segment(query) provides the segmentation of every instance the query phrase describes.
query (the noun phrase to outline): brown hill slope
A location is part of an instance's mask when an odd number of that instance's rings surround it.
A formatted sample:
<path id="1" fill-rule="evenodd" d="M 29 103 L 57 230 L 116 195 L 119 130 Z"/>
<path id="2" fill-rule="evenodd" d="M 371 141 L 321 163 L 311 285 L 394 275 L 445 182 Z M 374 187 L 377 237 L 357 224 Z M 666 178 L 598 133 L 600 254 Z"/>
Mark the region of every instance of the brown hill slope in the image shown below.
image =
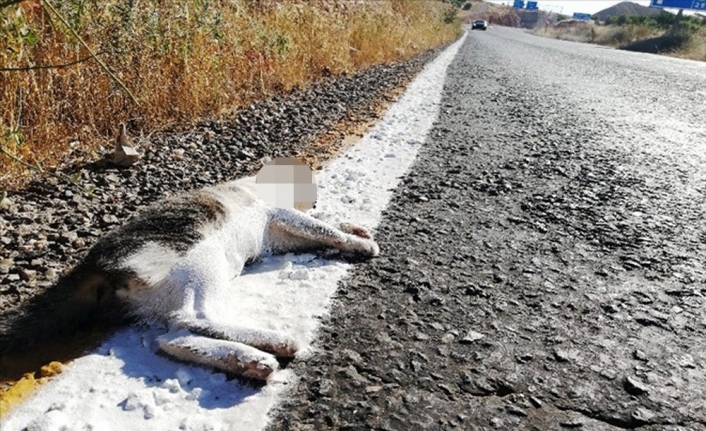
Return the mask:
<path id="1" fill-rule="evenodd" d="M 593 15 L 601 21 L 605 21 L 607 18 L 619 15 L 654 15 L 660 13 L 661 9 L 647 7 L 633 2 L 625 1 L 600 11 Z"/>

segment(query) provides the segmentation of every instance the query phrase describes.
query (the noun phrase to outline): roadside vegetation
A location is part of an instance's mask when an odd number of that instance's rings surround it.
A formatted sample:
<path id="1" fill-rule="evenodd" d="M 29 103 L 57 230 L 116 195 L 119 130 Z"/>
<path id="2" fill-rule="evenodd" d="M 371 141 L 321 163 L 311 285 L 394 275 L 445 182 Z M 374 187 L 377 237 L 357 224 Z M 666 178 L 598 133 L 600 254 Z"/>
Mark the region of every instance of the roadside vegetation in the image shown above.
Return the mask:
<path id="1" fill-rule="evenodd" d="M 304 86 L 324 76 L 352 73 L 373 65 L 403 59 L 452 40 L 460 34 L 459 20 L 455 18 L 456 8 L 441 1 L 382 0 L 378 1 L 316 0 L 193 0 L 169 3 L 158 0 L 21 0 L 0 3 L 0 165 L 0 189 L 21 184 L 33 170 L 40 170 L 58 163 L 70 148 L 97 157 L 98 148 L 112 142 L 120 122 L 125 122 L 132 134 L 147 134 L 165 127 L 187 127 L 200 119 L 222 117 L 256 100 Z"/>
<path id="2" fill-rule="evenodd" d="M 476 0 L 460 1 L 462 0 L 451 0 L 456 2 L 460 8 L 457 14 L 458 18 L 462 20 L 464 24 L 470 24 L 473 20 L 482 19 L 487 21 L 494 25 L 499 25 L 511 27 L 520 27 L 520 19 L 519 15 L 515 9 L 497 4 Z"/>
<path id="3" fill-rule="evenodd" d="M 593 21 L 561 21 L 546 30 L 543 26 L 535 29 L 535 34 L 567 40 L 605 45 L 628 50 L 664 54 L 696 60 L 706 61 L 706 21 L 694 16 L 682 16 L 677 24 L 677 15 L 666 12 L 650 16 L 634 15 L 618 15 L 607 19 L 605 23 L 599 24 Z"/>

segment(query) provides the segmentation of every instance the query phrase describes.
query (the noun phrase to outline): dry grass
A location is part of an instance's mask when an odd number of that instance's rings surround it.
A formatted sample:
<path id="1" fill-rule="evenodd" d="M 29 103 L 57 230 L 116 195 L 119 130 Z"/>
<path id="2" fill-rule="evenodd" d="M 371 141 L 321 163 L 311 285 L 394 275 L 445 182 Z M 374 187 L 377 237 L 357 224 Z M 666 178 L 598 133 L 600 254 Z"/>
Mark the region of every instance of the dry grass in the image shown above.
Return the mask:
<path id="1" fill-rule="evenodd" d="M 539 35 L 578 42 L 591 43 L 616 47 L 619 47 L 632 42 L 649 38 L 661 35 L 662 31 L 655 30 L 651 27 L 643 25 L 611 26 L 600 26 L 590 22 L 575 21 L 569 23 L 572 25 L 554 26 L 545 31 L 543 26 L 535 28 L 534 33 Z"/>
<path id="2" fill-rule="evenodd" d="M 7 154 L 0 154 L 0 187 L 21 183 L 30 171 L 11 157 L 33 165 L 52 166 L 66 154 L 70 145 L 92 152 L 112 138 L 120 122 L 126 122 L 134 133 L 145 133 L 175 124 L 185 127 L 199 119 L 217 117 L 260 98 L 308 84 L 322 75 L 348 73 L 373 65 L 406 58 L 456 38 L 461 28 L 453 18 L 456 10 L 439 1 L 374 0 L 190 0 L 176 3 L 159 0 L 52 0 L 60 12 L 80 36 L 136 98 L 134 99 L 93 59 L 60 68 L 0 72 L 0 144 Z M 42 0 L 26 0 L 18 5 L 0 9 L 0 67 L 11 68 L 64 64 L 87 58 L 90 54 Z"/>
<path id="3" fill-rule="evenodd" d="M 460 10 L 457 15 L 465 24 L 470 24 L 473 20 L 480 19 L 486 20 L 493 25 L 499 25 L 511 27 L 520 27 L 520 17 L 516 10 L 510 7 L 502 6 L 497 4 L 481 1 L 474 0 L 470 2 L 472 8 L 468 10 Z"/>
<path id="4" fill-rule="evenodd" d="M 692 38 L 692 39 L 685 49 L 676 52 L 669 55 L 681 58 L 689 59 L 693 60 L 706 61 L 706 29 L 700 29 Z"/>
<path id="5" fill-rule="evenodd" d="M 533 33 L 537 35 L 578 42 L 592 43 L 620 48 L 624 48 L 630 45 L 634 45 L 638 42 L 659 39 L 667 39 L 669 36 L 665 30 L 660 30 L 647 25 L 599 26 L 593 23 L 577 23 L 563 27 L 550 27 L 546 32 L 542 26 L 534 29 Z M 689 59 L 706 61 L 706 29 L 701 29 L 690 37 L 689 42 L 681 42 L 681 38 L 673 42 L 667 41 L 661 43 L 675 46 L 673 53 L 668 49 L 660 54 Z"/>

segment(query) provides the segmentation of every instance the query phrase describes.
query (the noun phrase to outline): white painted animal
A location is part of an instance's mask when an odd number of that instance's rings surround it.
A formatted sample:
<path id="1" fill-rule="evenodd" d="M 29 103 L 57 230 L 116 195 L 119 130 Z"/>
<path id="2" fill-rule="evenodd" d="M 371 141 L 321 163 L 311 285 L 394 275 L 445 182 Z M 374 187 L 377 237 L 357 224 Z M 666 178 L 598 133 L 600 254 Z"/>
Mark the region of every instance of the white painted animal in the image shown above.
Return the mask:
<path id="1" fill-rule="evenodd" d="M 253 179 L 242 179 L 163 200 L 147 208 L 121 227 L 100 239 L 77 266 L 53 287 L 34 299 L 18 313 L 4 317 L 0 323 L 0 352 L 29 346 L 65 327 L 73 327 L 86 321 L 126 315 L 141 321 L 161 323 L 170 329 L 157 339 L 160 350 L 175 358 L 258 379 L 265 379 L 279 366 L 276 357 L 293 357 L 299 347 L 287 335 L 272 331 L 218 323 L 209 313 L 209 298 L 225 294 L 234 277 L 238 276 L 246 265 L 270 253 L 302 252 L 333 248 L 367 257 L 377 256 L 380 249 L 365 229 L 349 224 L 334 227 L 295 209 L 275 208 L 258 199 Z"/>

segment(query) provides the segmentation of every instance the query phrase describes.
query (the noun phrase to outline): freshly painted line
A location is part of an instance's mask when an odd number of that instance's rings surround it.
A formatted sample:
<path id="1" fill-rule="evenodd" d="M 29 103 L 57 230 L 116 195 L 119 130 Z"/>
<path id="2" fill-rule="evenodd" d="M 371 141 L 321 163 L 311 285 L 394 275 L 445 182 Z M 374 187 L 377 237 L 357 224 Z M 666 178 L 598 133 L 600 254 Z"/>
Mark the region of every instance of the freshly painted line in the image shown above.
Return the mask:
<path id="1" fill-rule="evenodd" d="M 255 430 L 264 428 L 268 422 L 268 413 L 297 379 L 289 369 L 274 373 L 269 383 L 262 388 L 251 388 L 234 381 L 227 381 L 224 374 L 173 362 L 154 354 L 155 330 L 122 330 L 94 352 L 69 364 L 61 375 L 41 388 L 37 393 L 3 419 L 0 430 L 12 431 L 28 428 L 34 431 L 61 430 L 135 430 L 140 429 L 169 430 Z M 347 220 L 374 230 L 400 179 L 409 170 L 439 113 L 441 96 L 447 68 L 465 39 L 465 35 L 426 66 L 382 119 L 359 142 L 316 174 L 319 187 L 317 211 L 334 220 Z M 265 259 L 237 279 L 225 298 L 220 298 L 220 313 L 226 321 L 269 329 L 285 331 L 298 339 L 304 348 L 300 355 L 310 354 L 320 316 L 327 313 L 331 296 L 351 268 L 351 264 L 315 259 L 310 255 L 288 255 Z"/>

